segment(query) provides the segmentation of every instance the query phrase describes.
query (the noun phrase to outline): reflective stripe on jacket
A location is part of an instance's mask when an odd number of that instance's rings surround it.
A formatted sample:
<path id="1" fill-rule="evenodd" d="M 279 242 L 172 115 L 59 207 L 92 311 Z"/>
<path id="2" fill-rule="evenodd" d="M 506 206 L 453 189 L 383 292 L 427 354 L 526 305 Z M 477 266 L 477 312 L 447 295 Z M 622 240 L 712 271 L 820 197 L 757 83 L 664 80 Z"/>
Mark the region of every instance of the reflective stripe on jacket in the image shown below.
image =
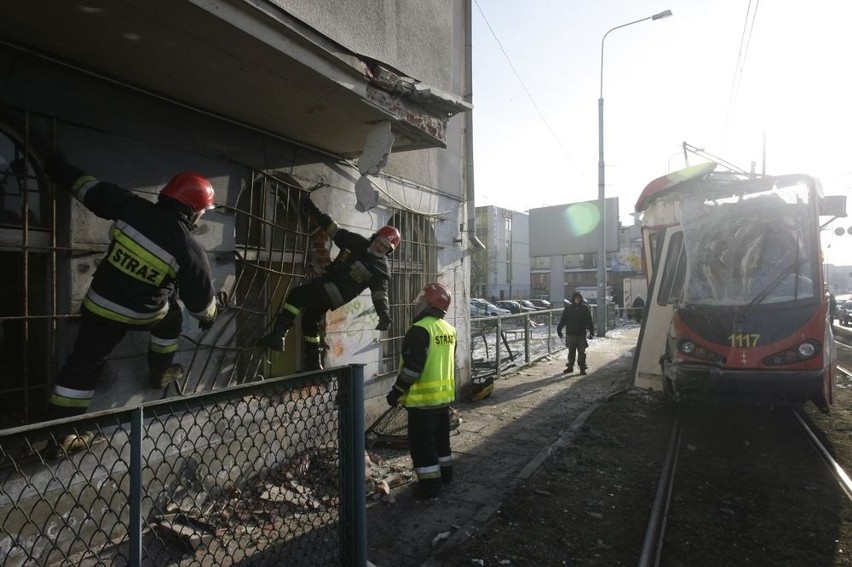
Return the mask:
<path id="1" fill-rule="evenodd" d="M 97 268 L 84 302 L 85 308 L 101 317 L 129 325 L 148 325 L 162 319 L 168 311 L 168 301 L 179 291 L 181 300 L 194 318 L 202 320 L 216 316 L 216 307 L 211 271 L 205 250 L 194 239 L 181 219 L 177 210 L 168 204 L 154 203 L 112 183 L 100 181 L 69 166 L 70 173 L 77 173 L 76 182 L 69 184 L 73 195 L 97 216 L 115 221 L 107 254 Z"/>
<path id="2" fill-rule="evenodd" d="M 410 408 L 419 408 L 438 407 L 448 405 L 455 401 L 455 380 L 454 376 L 456 332 L 452 325 L 440 318 L 432 316 L 426 316 L 412 324 L 423 329 L 429 334 L 429 344 L 425 364 L 420 376 L 413 383 L 408 391 L 400 397 L 400 403 L 404 406 Z M 406 364 L 404 359 L 401 368 Z"/>

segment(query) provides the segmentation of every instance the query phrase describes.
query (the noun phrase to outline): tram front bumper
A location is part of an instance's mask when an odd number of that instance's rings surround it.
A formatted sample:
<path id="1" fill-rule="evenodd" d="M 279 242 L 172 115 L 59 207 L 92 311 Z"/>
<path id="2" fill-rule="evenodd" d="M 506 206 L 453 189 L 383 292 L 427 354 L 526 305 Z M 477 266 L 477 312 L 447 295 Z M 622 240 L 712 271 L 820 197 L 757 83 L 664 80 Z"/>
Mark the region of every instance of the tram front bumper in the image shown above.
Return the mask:
<path id="1" fill-rule="evenodd" d="M 796 398 L 808 398 L 823 391 L 824 374 L 823 370 L 788 370 L 784 371 L 775 369 L 759 370 L 750 369 L 744 370 L 689 364 L 666 364 L 663 372 L 677 395 L 725 393 L 738 394 L 748 394 L 767 397 Z"/>

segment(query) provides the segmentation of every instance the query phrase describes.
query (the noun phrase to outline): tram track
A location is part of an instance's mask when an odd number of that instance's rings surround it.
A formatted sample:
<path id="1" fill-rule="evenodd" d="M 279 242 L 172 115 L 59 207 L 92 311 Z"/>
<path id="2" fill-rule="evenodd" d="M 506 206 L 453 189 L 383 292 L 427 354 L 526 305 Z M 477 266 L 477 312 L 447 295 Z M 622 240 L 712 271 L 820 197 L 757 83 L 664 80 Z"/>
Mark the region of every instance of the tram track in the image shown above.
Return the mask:
<path id="1" fill-rule="evenodd" d="M 798 419 L 789 411 L 740 407 L 727 411 L 724 403 L 699 406 L 693 402 L 671 403 L 655 392 L 629 388 L 607 399 L 591 414 L 569 444 L 554 451 L 537 472 L 504 503 L 493 525 L 470 541 L 469 552 L 444 563 L 449 567 L 468 567 L 473 558 L 486 567 L 567 564 L 582 567 L 609 565 L 654 565 L 681 567 L 712 565 L 818 565 L 822 567 L 852 567 L 852 504 L 847 493 L 814 450 Z M 852 379 L 846 372 L 852 368 L 852 349 L 840 345 L 852 343 L 852 328 L 836 331 L 838 365 L 834 403 L 827 414 L 811 403 L 804 404 L 802 417 L 839 468 L 852 473 Z M 675 429 L 675 417 L 682 409 L 684 415 Z"/>
<path id="2" fill-rule="evenodd" d="M 667 452 L 664 458 L 639 560 L 639 567 L 685 564 L 680 560 L 666 561 L 667 538 L 666 527 L 672 519 L 670 512 L 678 473 L 679 457 L 685 448 L 690 452 L 690 443 L 699 443 L 702 436 L 695 434 L 699 427 L 689 422 L 695 418 L 695 412 L 691 411 L 685 416 L 682 404 L 673 420 Z M 802 443 L 791 443 L 789 438 L 783 436 L 773 439 L 770 434 L 771 450 L 793 452 L 802 457 L 793 459 L 803 463 L 809 458 L 813 461 L 818 461 L 821 465 L 805 463 L 808 471 L 819 465 L 831 475 L 821 479 L 816 473 L 807 477 L 815 483 L 809 490 L 823 490 L 828 478 L 833 478 L 837 489 L 844 494 L 847 505 L 852 505 L 852 481 L 844 470 L 837 462 L 814 429 L 812 422 L 801 408 L 787 408 L 760 416 L 760 410 L 755 410 L 751 415 L 759 415 L 753 426 L 757 429 L 761 428 L 760 419 L 767 419 L 766 431 L 775 429 L 774 420 L 780 419 L 783 431 L 793 424 L 814 451 L 809 454 Z M 760 469 L 759 464 L 750 462 L 760 455 L 746 455 L 741 459 L 731 463 L 734 474 L 753 469 Z M 716 545 L 721 549 L 739 549 L 742 554 L 762 553 L 761 550 L 750 551 L 738 541 L 729 542 L 717 541 Z M 743 473 L 743 477 L 760 484 L 783 487 L 783 481 L 771 477 L 753 476 Z M 697 482 L 695 478 L 684 480 L 681 484 L 702 487 L 701 483 L 712 484 L 715 480 L 711 476 Z M 725 513 L 735 516 L 753 513 L 747 505 L 739 511 L 734 503 Z M 784 476 L 786 471 L 764 471 L 765 474 Z M 674 505 L 682 507 L 689 499 L 681 497 Z M 680 536 L 668 538 L 670 542 L 682 543 Z M 729 559 L 719 558 L 718 564 L 728 564 Z M 683 517 L 690 517 L 688 513 L 680 515 L 678 522 L 683 523 Z M 716 447 L 723 453 L 730 448 Z M 712 437 L 705 438 L 705 442 L 712 443 Z M 740 534 L 734 532 L 734 540 Z M 737 502 L 735 496 L 730 502 Z"/>

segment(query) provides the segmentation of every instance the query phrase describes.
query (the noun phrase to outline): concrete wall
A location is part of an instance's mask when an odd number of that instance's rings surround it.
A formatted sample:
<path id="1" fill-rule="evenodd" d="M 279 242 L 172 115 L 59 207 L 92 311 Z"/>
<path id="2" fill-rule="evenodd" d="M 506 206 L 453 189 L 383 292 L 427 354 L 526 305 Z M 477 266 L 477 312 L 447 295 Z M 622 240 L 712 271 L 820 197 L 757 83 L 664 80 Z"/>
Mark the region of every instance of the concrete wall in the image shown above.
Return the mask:
<path id="1" fill-rule="evenodd" d="M 389 2 L 382 0 L 322 0 L 292 1 L 272 0 L 276 5 L 351 51 L 385 63 L 402 74 L 433 87 L 464 97 L 464 51 L 465 47 L 464 0 L 426 0 L 414 2 Z M 464 114 L 459 114 L 450 120 L 447 131 L 447 150 L 436 149 L 391 155 L 386 170 L 460 198 L 464 193 L 462 178 L 464 171 L 462 156 Z"/>

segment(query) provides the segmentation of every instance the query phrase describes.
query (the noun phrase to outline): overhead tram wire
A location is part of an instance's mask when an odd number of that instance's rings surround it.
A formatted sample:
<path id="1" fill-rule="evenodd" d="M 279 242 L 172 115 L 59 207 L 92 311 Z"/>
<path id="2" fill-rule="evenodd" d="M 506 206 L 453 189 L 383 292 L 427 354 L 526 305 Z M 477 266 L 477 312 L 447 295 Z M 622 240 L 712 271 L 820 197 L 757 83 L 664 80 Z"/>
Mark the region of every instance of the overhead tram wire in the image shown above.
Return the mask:
<path id="1" fill-rule="evenodd" d="M 479 4 L 478 0 L 473 0 L 482 18 L 498 45 L 502 53 L 527 96 L 550 133 L 562 151 L 568 159 L 577 170 L 583 179 L 587 180 L 583 171 L 574 159 L 568 152 L 546 118 L 523 81 L 508 55 L 502 44 Z"/>
<path id="2" fill-rule="evenodd" d="M 738 52 L 738 57 L 728 101 L 722 135 L 722 142 L 726 141 L 738 96 L 741 79 L 750 44 L 760 0 L 755 0 L 754 5 L 754 9 L 752 12 L 752 0 L 749 0 Z"/>

